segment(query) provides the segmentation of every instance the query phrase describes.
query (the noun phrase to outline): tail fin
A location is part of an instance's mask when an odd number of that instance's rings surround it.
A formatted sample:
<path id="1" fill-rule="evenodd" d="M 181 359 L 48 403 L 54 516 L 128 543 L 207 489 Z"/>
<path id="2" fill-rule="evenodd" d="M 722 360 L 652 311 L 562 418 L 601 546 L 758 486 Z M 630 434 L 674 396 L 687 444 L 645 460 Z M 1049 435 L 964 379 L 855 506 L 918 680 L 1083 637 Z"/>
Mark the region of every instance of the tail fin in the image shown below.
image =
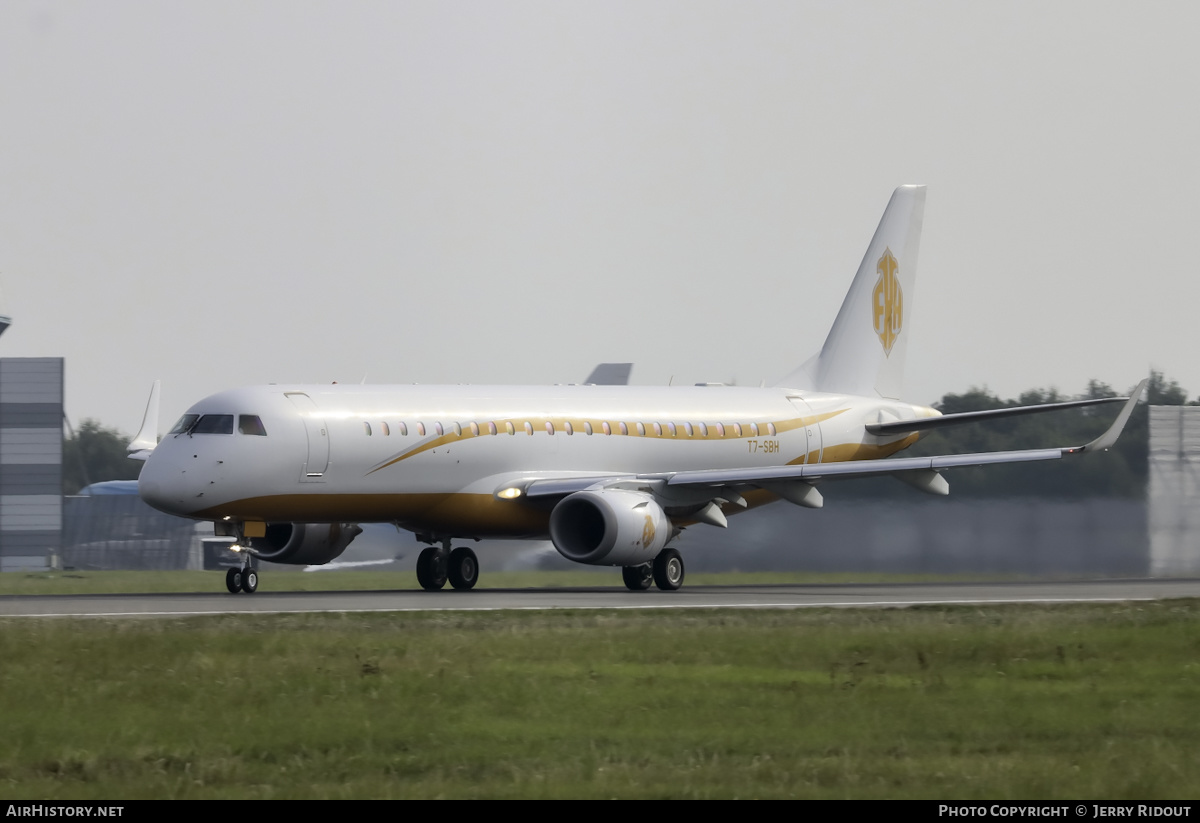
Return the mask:
<path id="1" fill-rule="evenodd" d="M 834 393 L 899 398 L 902 386 L 905 354 L 914 299 L 916 268 L 926 189 L 919 185 L 905 185 L 895 190 L 820 353 L 781 380 L 776 385 Z"/>

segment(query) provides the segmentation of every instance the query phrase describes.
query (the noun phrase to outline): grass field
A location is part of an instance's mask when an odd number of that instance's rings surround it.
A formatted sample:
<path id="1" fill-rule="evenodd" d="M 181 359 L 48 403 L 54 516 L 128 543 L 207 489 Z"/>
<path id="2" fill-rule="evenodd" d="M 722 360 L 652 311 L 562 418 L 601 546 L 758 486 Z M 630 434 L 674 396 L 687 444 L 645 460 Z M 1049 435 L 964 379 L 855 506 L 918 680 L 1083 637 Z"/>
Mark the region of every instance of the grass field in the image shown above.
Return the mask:
<path id="1" fill-rule="evenodd" d="M 1120 605 L 945 607 L 875 610 L 412 613 L 219 617 L 170 620 L 0 620 L 0 789 L 8 799 L 451 797 L 1192 798 L 1200 792 L 1200 600 Z"/>

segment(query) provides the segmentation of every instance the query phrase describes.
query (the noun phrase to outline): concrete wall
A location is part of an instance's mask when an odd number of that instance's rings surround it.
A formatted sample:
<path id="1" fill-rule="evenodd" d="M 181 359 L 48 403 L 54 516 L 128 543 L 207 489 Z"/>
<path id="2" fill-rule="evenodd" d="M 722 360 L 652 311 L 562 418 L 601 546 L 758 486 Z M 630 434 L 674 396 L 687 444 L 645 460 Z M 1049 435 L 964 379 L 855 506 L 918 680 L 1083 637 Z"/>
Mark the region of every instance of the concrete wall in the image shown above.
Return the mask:
<path id="1" fill-rule="evenodd" d="M 687 529 L 679 544 L 691 571 L 783 570 L 845 572 L 946 573 L 997 573 L 1027 575 L 1146 575 L 1149 567 L 1145 504 L 1141 501 L 1101 498 L 1080 500 L 931 498 L 913 491 L 912 501 L 842 498 L 828 492 L 824 509 L 806 510 L 780 502 L 730 519 L 727 531 L 700 525 Z"/>

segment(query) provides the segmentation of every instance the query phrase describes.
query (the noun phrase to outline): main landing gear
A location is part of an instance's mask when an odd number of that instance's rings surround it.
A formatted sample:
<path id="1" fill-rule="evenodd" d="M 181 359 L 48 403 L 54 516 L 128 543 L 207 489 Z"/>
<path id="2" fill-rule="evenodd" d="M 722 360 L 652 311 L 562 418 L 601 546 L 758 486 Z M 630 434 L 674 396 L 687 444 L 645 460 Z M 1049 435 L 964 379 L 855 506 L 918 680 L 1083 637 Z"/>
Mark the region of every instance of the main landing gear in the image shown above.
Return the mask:
<path id="1" fill-rule="evenodd" d="M 628 566 L 621 568 L 625 586 L 632 591 L 648 590 L 652 582 L 662 591 L 677 591 L 682 585 L 685 573 L 684 563 L 678 551 L 674 549 L 668 548 L 662 550 L 655 558 L 653 562 L 634 566 Z"/>
<path id="2" fill-rule="evenodd" d="M 422 588 L 428 591 L 442 590 L 448 580 L 455 590 L 469 590 L 475 586 L 479 575 L 479 566 L 477 557 L 472 549 L 462 546 L 451 549 L 449 541 L 445 541 L 441 547 L 430 546 L 421 551 L 418 557 L 416 570 L 418 581 Z"/>
<path id="3" fill-rule="evenodd" d="M 229 592 L 235 594 L 240 591 L 251 594 L 257 591 L 258 585 L 257 571 L 248 563 L 243 568 L 231 568 L 227 570 L 226 579 L 226 585 Z"/>

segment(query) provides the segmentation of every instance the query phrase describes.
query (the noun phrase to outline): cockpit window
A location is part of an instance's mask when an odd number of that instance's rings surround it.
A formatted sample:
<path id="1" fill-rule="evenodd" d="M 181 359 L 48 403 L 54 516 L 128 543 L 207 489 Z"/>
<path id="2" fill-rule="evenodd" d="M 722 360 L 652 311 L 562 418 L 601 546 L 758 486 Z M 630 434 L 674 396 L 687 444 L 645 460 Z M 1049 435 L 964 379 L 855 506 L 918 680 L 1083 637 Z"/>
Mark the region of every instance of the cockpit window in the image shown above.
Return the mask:
<path id="1" fill-rule="evenodd" d="M 234 414 L 207 414 L 202 416 L 188 432 L 190 434 L 233 434 Z"/>
<path id="2" fill-rule="evenodd" d="M 184 414 L 167 434 L 179 434 L 187 432 L 195 423 L 199 418 L 199 414 Z"/>
<path id="3" fill-rule="evenodd" d="M 238 431 L 242 434 L 247 435 L 266 436 L 267 434 L 259 416 L 255 415 L 244 415 L 239 415 L 238 424 Z"/>

